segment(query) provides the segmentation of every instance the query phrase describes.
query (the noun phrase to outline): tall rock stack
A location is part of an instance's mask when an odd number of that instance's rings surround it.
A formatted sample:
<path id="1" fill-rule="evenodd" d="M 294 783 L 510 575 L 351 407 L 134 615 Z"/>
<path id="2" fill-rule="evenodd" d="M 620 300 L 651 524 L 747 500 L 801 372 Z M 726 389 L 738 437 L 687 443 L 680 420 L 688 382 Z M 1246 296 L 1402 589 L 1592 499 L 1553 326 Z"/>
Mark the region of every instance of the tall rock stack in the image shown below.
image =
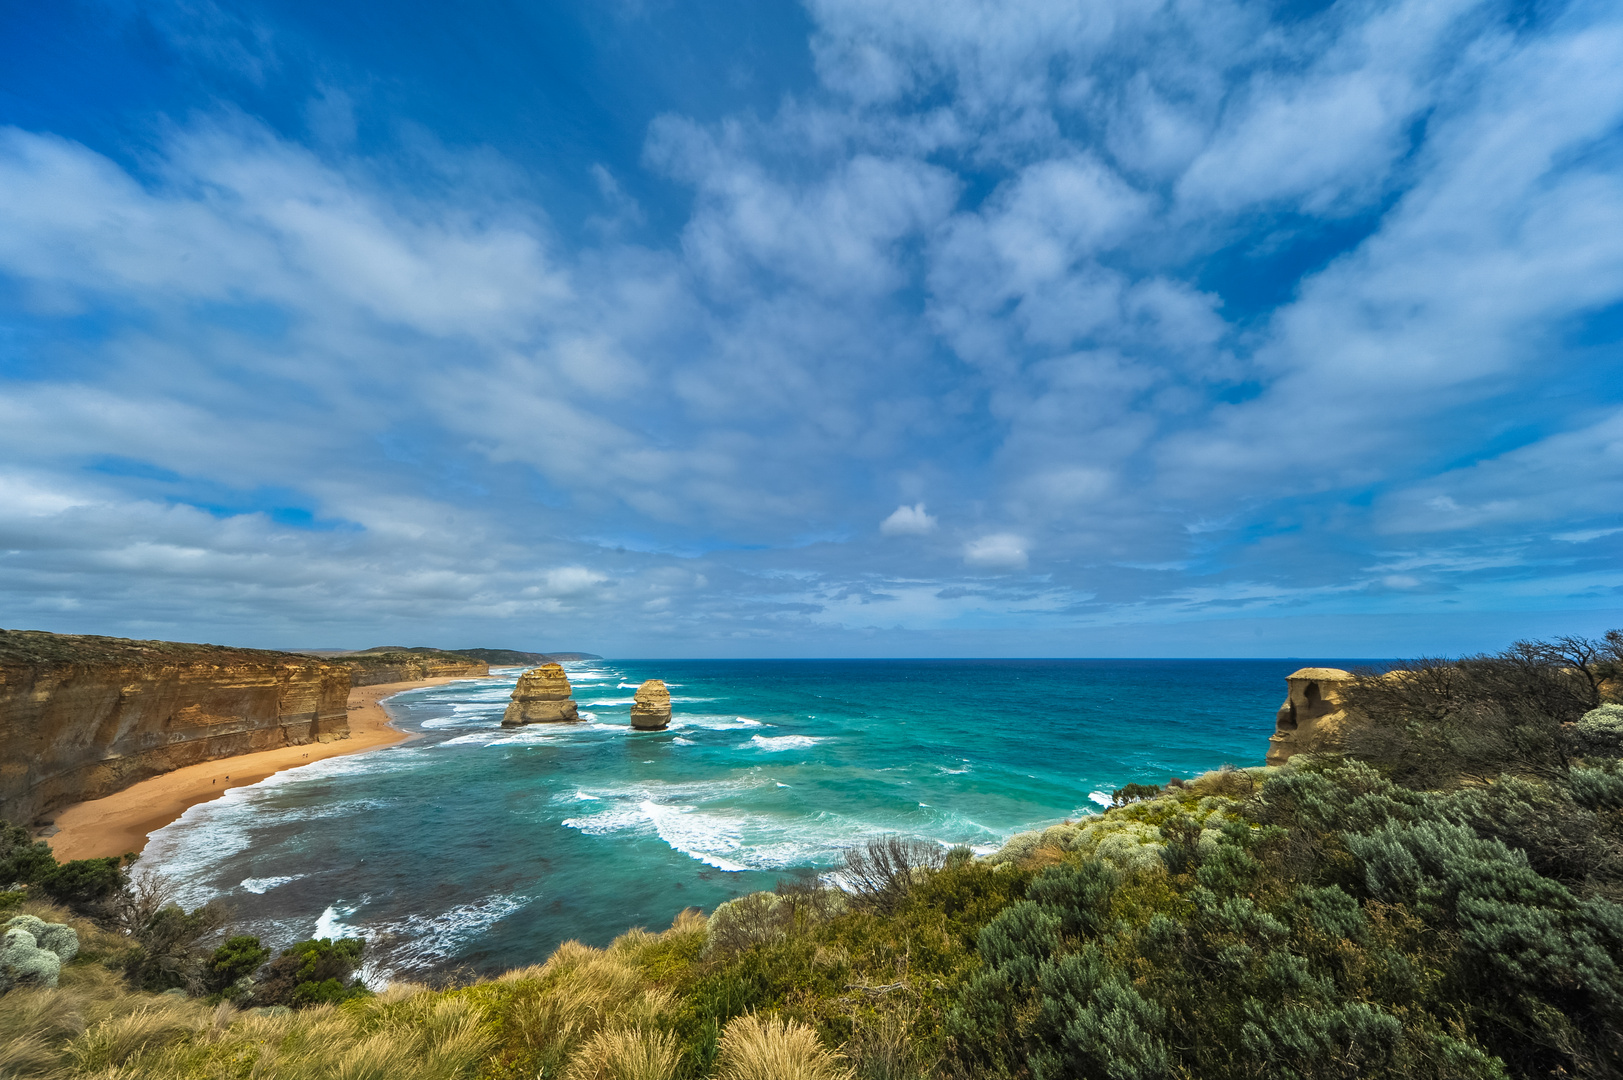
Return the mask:
<path id="1" fill-rule="evenodd" d="M 632 728 L 639 730 L 662 730 L 668 726 L 672 717 L 670 692 L 662 680 L 651 679 L 644 682 L 636 691 L 631 716 Z"/>
<path id="2" fill-rule="evenodd" d="M 548 663 L 524 673 L 519 679 L 502 721 L 502 727 L 515 727 L 538 723 L 576 722 L 580 720 L 576 703 L 572 699 L 572 687 L 562 667 L 556 663 Z"/>

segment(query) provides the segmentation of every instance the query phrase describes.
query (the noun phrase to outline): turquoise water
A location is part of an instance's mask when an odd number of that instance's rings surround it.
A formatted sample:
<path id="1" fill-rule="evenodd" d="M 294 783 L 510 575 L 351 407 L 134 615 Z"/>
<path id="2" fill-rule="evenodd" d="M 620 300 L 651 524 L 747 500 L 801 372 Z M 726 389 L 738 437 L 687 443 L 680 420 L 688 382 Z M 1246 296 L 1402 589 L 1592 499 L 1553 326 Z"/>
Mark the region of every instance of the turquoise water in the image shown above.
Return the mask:
<path id="1" fill-rule="evenodd" d="M 710 907 L 805 867 L 833 867 L 843 849 L 889 832 L 988 851 L 1016 832 L 1098 810 L 1112 788 L 1262 761 L 1286 674 L 1309 661 L 952 660 L 948 661 L 598 661 L 566 664 L 585 723 L 502 730 L 498 723 L 520 669 L 395 696 L 386 705 L 398 725 L 418 737 L 394 747 L 304 766 L 193 809 L 154 835 L 140 865 L 173 878 L 188 906 L 218 895 L 231 903 L 242 926 L 278 947 L 313 934 L 367 936 L 374 978 L 419 975 L 453 966 L 488 972 L 541 960 L 563 939 L 602 944 L 633 924 L 661 928 L 684 906 Z M 670 684 L 676 720 L 664 733 L 631 732 L 628 717 L 635 686 L 653 676 Z"/>

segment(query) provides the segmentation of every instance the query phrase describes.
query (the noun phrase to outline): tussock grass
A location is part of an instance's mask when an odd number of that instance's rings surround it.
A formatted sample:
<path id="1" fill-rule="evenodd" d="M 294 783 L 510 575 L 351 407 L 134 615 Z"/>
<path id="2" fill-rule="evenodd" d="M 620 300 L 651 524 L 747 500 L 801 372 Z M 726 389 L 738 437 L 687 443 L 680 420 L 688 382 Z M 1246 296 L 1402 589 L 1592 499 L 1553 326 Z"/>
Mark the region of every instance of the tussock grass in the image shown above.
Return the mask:
<path id="1" fill-rule="evenodd" d="M 736 1018 L 727 1025 L 720 1039 L 717 1080 L 852 1080 L 854 1073 L 846 1066 L 843 1057 L 824 1048 L 814 1029 L 802 1023 L 747 1014 Z"/>
<path id="2" fill-rule="evenodd" d="M 584 1040 L 571 1060 L 566 1080 L 669 1080 L 674 1075 L 679 1055 L 675 1039 L 667 1032 L 637 1029 L 601 1030 Z"/>

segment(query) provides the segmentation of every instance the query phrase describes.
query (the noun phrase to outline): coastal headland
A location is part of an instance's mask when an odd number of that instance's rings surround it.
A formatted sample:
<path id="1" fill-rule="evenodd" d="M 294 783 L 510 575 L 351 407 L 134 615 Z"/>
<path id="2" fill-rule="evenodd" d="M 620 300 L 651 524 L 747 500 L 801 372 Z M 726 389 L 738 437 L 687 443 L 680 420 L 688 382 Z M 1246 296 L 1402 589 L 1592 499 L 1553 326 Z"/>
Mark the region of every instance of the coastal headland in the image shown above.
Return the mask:
<path id="1" fill-rule="evenodd" d="M 284 747 L 198 763 L 144 780 L 109 796 L 75 804 L 56 813 L 53 833 L 45 838 L 60 861 L 141 852 L 150 833 L 179 818 L 188 808 L 219 797 L 229 790 L 258 783 L 271 775 L 325 759 L 379 748 L 407 740 L 412 736 L 392 726 L 382 700 L 404 691 L 456 681 L 454 677 L 445 676 L 402 682 L 361 686 L 350 689 L 348 700 L 348 739 Z"/>

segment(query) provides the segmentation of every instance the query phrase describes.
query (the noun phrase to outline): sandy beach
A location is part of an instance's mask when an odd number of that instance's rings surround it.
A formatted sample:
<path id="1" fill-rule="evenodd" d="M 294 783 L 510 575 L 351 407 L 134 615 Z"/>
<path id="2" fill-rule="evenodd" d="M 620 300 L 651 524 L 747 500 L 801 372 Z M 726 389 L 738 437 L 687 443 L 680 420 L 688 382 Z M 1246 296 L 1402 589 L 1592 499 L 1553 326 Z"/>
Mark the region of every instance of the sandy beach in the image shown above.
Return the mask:
<path id="1" fill-rule="evenodd" d="M 232 788 L 254 784 L 278 772 L 328 758 L 370 750 L 404 741 L 412 736 L 391 726 L 381 700 L 406 690 L 458 681 L 450 677 L 352 688 L 348 701 L 350 737 L 342 740 L 264 751 L 192 765 L 149 779 L 104 798 L 75 804 L 55 814 L 55 833 L 46 838 L 59 861 L 141 852 L 150 833 L 179 818 L 190 807 L 217 798 Z"/>

